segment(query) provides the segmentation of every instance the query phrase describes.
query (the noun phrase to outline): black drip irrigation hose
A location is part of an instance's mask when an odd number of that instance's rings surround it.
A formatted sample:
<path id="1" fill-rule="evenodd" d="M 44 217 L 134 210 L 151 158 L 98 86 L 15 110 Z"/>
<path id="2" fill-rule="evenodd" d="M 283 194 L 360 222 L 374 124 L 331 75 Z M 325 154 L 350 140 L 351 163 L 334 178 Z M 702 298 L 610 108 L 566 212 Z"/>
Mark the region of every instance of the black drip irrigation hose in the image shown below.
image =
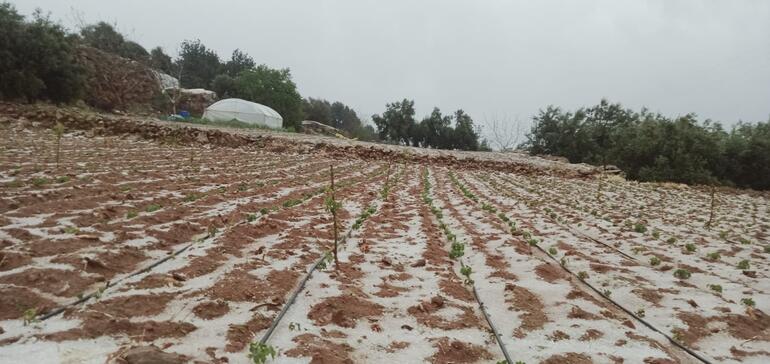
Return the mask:
<path id="1" fill-rule="evenodd" d="M 259 342 L 261 344 L 266 344 L 272 334 L 277 327 L 279 323 L 293 303 L 294 303 L 298 295 L 303 291 L 306 284 L 312 274 L 326 257 L 324 253 L 313 265 L 309 271 L 307 272 L 305 276 L 282 309 L 276 317 L 272 322 L 268 330 L 262 337 Z"/>
<path id="2" fill-rule="evenodd" d="M 478 304 L 480 309 L 492 331 L 499 346 L 508 364 L 514 364 L 509 354 L 505 345 L 502 340 L 502 335 L 498 331 L 496 327 L 493 323 L 487 311 L 486 312 L 486 307 L 480 298 L 474 283 L 471 283 L 472 291 L 475 298 Z"/>
<path id="3" fill-rule="evenodd" d="M 272 334 L 282 319 L 296 300 L 299 294 L 303 291 L 307 281 L 311 278 L 312 274 L 326 257 L 326 251 L 315 263 L 302 279 L 297 287 L 279 313 L 273 320 L 267 332 L 262 337 L 259 342 L 262 345 L 266 344 Z M 355 229 L 351 225 L 351 227 L 338 243 L 338 245 L 344 249 L 344 245 L 345 245 Z M 380 205 L 376 210 L 378 213 L 381 209 Z"/>
<path id="4" fill-rule="evenodd" d="M 538 245 L 534 245 L 539 251 L 552 260 L 565 271 L 577 279 L 599 295 L 627 314 L 635 319 L 651 330 L 658 333 L 667 339 L 675 346 L 684 351 L 693 357 L 706 364 L 712 364 L 710 361 L 698 353 L 678 342 L 665 333 L 658 329 L 650 323 L 623 306 L 600 291 L 592 285 L 579 277 L 579 276 L 563 265 L 551 255 Z"/>

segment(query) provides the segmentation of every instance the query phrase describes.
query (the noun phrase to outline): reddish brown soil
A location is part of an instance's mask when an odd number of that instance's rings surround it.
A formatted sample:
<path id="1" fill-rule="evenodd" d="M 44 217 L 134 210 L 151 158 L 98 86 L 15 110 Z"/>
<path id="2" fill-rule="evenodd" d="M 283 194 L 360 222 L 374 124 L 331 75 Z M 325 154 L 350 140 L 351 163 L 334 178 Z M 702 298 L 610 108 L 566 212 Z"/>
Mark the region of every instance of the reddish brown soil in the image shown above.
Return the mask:
<path id="1" fill-rule="evenodd" d="M 75 315 L 83 321 L 80 327 L 55 333 L 43 335 L 42 338 L 56 342 L 63 341 L 83 339 L 93 339 L 102 336 L 117 336 L 126 335 L 130 336 L 136 340 L 150 342 L 157 340 L 159 338 L 177 338 L 185 336 L 196 329 L 194 325 L 187 323 L 163 321 L 164 322 L 152 321 L 145 321 L 141 322 L 131 321 L 127 319 L 116 319 L 104 314 L 94 311 L 88 311 Z"/>
<path id="2" fill-rule="evenodd" d="M 230 325 L 227 335 L 227 343 L 225 351 L 230 352 L 238 352 L 242 350 L 251 342 L 256 332 L 269 328 L 271 323 L 270 319 L 260 314 L 255 314 L 245 325 Z"/>
<path id="3" fill-rule="evenodd" d="M 410 346 L 410 342 L 398 341 L 392 341 L 385 350 L 386 352 L 393 353 L 397 351 L 402 350 Z"/>
<path id="4" fill-rule="evenodd" d="M 5 271 L 17 268 L 25 265 L 29 263 L 31 259 L 28 255 L 10 252 L 0 252 L 0 271 Z"/>
<path id="5" fill-rule="evenodd" d="M 69 270 L 49 269 L 32 268 L 21 272 L 5 276 L 0 279 L 0 283 L 11 284 L 22 287 L 31 287 L 41 291 L 63 297 L 73 297 L 78 294 L 83 292 L 97 280 L 90 278 L 84 278 L 78 272 Z"/>
<path id="6" fill-rule="evenodd" d="M 559 267 L 554 264 L 550 263 L 545 263 L 538 265 L 535 269 L 536 274 L 541 278 L 547 282 L 552 283 L 560 279 L 567 279 L 567 274 Z"/>
<path id="7" fill-rule="evenodd" d="M 589 320 L 598 320 L 601 318 L 596 315 L 588 312 L 584 310 L 577 306 L 573 306 L 568 315 L 569 318 Z"/>
<path id="8" fill-rule="evenodd" d="M 548 319 L 545 313 L 542 309 L 544 306 L 540 298 L 530 291 L 525 288 L 511 284 L 507 284 L 505 289 L 506 291 L 506 302 L 513 305 L 508 309 L 519 312 L 523 312 L 518 316 L 522 321 L 521 326 L 515 329 L 514 336 L 521 338 L 525 337 L 527 332 L 542 328 Z"/>
<path id="9" fill-rule="evenodd" d="M 480 328 L 486 328 L 479 317 L 475 313 L 472 307 L 460 305 L 448 302 L 440 296 L 435 296 L 429 300 L 421 302 L 417 305 L 408 308 L 408 313 L 415 317 L 418 323 L 431 328 L 436 328 L 444 330 L 455 330 L 475 327 Z M 449 320 L 436 312 L 449 307 L 462 311 L 454 320 Z"/>
<path id="10" fill-rule="evenodd" d="M 541 362 L 541 364 L 594 364 L 589 355 L 584 354 L 574 353 L 567 353 L 562 355 L 554 355 Z"/>
<path id="11" fill-rule="evenodd" d="M 44 313 L 55 307 L 55 303 L 40 296 L 24 288 L 18 287 L 5 287 L 0 290 L 0 320 L 16 319 L 22 317 L 23 313 L 28 309 L 32 309 L 39 313 Z"/>
<path id="12" fill-rule="evenodd" d="M 438 351 L 429 359 L 433 363 L 439 364 L 450 363 L 473 363 L 482 359 L 489 360 L 493 359 L 492 354 L 482 347 L 480 346 L 455 340 L 450 341 L 446 336 L 435 341 L 434 346 Z"/>
<path id="13" fill-rule="evenodd" d="M 296 336 L 291 340 L 297 344 L 297 346 L 285 352 L 285 355 L 292 357 L 311 357 L 310 364 L 329 364 L 333 363 L 348 364 L 354 364 L 353 360 L 348 356 L 354 349 L 346 343 L 339 344 L 309 333 Z"/>
<path id="14" fill-rule="evenodd" d="M 119 318 L 128 318 L 157 315 L 163 312 L 169 301 L 173 299 L 173 294 L 150 294 L 146 295 L 140 295 L 122 296 L 101 301 L 93 305 L 90 309 L 97 311 Z"/>
<path id="15" fill-rule="evenodd" d="M 442 293 L 446 294 L 456 299 L 466 302 L 475 302 L 474 298 L 468 287 L 462 284 L 456 276 L 453 275 L 449 277 L 441 279 L 439 283 L 440 288 Z"/>
<path id="16" fill-rule="evenodd" d="M 193 308 L 193 313 L 197 316 L 204 319 L 208 320 L 220 317 L 224 315 L 229 312 L 229 305 L 224 301 L 206 301 L 208 302 L 203 302 L 197 305 Z"/>
<path id="17" fill-rule="evenodd" d="M 581 341 L 589 341 L 594 340 L 600 338 L 604 335 L 601 331 L 594 329 L 589 329 L 578 339 Z"/>
<path id="18" fill-rule="evenodd" d="M 351 328 L 356 326 L 356 322 L 360 319 L 370 317 L 377 317 L 381 315 L 383 308 L 381 305 L 373 303 L 363 298 L 350 294 L 328 298 L 321 302 L 313 306 L 308 314 L 308 318 L 314 321 L 318 326 L 325 326 L 329 324 L 334 324 L 341 327 Z"/>

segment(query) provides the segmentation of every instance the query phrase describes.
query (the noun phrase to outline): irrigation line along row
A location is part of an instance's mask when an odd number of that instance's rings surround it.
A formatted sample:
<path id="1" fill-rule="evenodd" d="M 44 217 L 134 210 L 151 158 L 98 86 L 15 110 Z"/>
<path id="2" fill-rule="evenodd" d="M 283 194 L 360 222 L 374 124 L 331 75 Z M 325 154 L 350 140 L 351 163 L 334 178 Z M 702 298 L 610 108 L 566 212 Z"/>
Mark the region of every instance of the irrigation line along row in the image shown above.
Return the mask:
<path id="1" fill-rule="evenodd" d="M 471 286 L 471 290 L 477 303 L 495 338 L 497 343 L 501 350 L 504 356 L 507 363 L 511 364 L 515 363 L 511 359 L 506 347 L 502 340 L 502 336 L 499 332 L 496 327 L 493 323 L 488 313 L 484 304 L 479 295 L 474 282 L 470 278 L 467 283 Z M 427 179 L 428 171 L 427 166 L 424 174 L 426 174 L 425 178 Z M 461 259 L 459 261 L 461 266 L 465 266 Z M 442 230 L 442 234 L 446 237 L 446 232 Z M 451 244 L 451 240 L 447 237 L 447 242 Z"/>
<path id="2" fill-rule="evenodd" d="M 259 341 L 260 344 L 266 344 L 272 334 L 295 301 L 299 294 L 303 291 L 306 284 L 318 267 L 326 258 L 329 251 L 325 251 L 322 255 L 312 266 L 310 270 L 305 275 L 277 316 L 273 320 L 271 325 Z M 352 225 L 339 242 L 339 247 L 344 247 L 355 229 Z M 376 205 L 376 213 L 382 210 L 382 204 L 383 202 L 378 199 Z M 391 173 L 388 173 L 385 186 L 383 187 L 388 187 L 388 180 Z M 390 167 L 387 171 L 390 172 Z"/>
<path id="3" fill-rule="evenodd" d="M 591 284 L 585 280 L 581 279 L 578 275 L 563 265 L 539 245 L 537 244 L 533 246 L 546 256 L 555 262 L 557 266 L 561 267 L 565 271 L 580 281 L 600 296 L 602 297 L 650 329 L 660 334 L 666 338 L 675 346 L 683 350 L 690 355 L 702 362 L 708 364 L 712 364 L 709 360 L 705 358 L 698 353 L 678 342 L 665 333 L 658 329 L 650 323 L 637 315 L 633 312 L 611 298 L 604 294 Z"/>
<path id="4" fill-rule="evenodd" d="M 543 214 L 534 209 L 538 215 L 539 214 L 559 226 L 566 229 L 575 235 L 578 235 L 610 249 L 626 258 L 635 262 L 639 262 L 636 258 L 630 255 L 607 243 L 601 241 L 579 230 L 572 227 L 568 224 L 561 223 L 557 220 L 552 218 L 547 214 Z M 488 181 L 483 178 L 478 178 L 481 180 L 489 187 L 496 191 L 501 192 L 509 198 L 519 199 L 519 197 L 508 191 L 489 185 L 495 182 Z M 518 186 L 510 181 L 504 179 L 505 182 Z"/>
<path id="5" fill-rule="evenodd" d="M 212 234 L 210 233 L 201 240 L 190 242 L 181 248 L 166 256 L 139 270 L 133 272 L 119 279 L 113 281 L 109 281 L 102 287 L 93 292 L 85 295 L 72 302 L 64 304 L 42 315 L 35 317 L 36 320 L 43 321 L 60 314 L 68 308 L 84 303 L 92 298 L 99 298 L 104 291 L 109 288 L 115 286 L 119 283 L 128 279 L 147 272 L 171 259 L 175 258 L 195 245 L 209 240 L 213 240 L 216 236 L 223 234 L 228 230 L 247 223 L 252 223 L 247 221 L 241 221 L 235 224 L 227 226 L 220 234 L 219 232 Z M 300 206 L 313 198 L 306 198 L 300 203 L 286 208 L 292 208 Z M 345 187 L 352 184 L 348 179 Z M 265 215 L 261 215 L 259 220 L 252 221 L 257 222 Z M 313 194 L 314 198 L 318 194 Z M 380 175 L 375 173 L 374 176 Z"/>

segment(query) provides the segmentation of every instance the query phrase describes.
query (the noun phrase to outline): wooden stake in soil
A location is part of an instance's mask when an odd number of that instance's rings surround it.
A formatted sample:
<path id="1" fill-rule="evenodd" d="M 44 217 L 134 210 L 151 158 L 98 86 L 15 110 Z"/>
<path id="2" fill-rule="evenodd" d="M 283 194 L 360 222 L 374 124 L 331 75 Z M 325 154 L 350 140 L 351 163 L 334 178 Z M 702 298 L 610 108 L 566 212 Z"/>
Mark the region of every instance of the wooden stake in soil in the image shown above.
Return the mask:
<path id="1" fill-rule="evenodd" d="M 711 186 L 710 196 L 711 196 L 710 212 L 709 219 L 705 226 L 705 227 L 710 229 L 711 226 L 713 222 L 715 214 L 715 207 L 716 203 L 715 196 L 716 188 L 715 186 Z"/>
<path id="2" fill-rule="evenodd" d="M 339 270 L 338 249 L 338 224 L 337 211 L 340 205 L 337 201 L 336 203 L 335 195 L 334 174 L 332 165 L 330 165 L 330 174 L 331 184 L 330 188 L 329 195 L 326 200 L 326 208 L 331 212 L 333 219 L 333 230 L 334 246 L 333 253 L 335 264 L 335 270 Z"/>
<path id="3" fill-rule="evenodd" d="M 64 130 L 64 125 L 59 122 L 57 122 L 53 129 L 54 133 L 56 137 L 56 166 L 57 170 L 59 168 L 60 156 L 60 144 L 61 140 Z"/>

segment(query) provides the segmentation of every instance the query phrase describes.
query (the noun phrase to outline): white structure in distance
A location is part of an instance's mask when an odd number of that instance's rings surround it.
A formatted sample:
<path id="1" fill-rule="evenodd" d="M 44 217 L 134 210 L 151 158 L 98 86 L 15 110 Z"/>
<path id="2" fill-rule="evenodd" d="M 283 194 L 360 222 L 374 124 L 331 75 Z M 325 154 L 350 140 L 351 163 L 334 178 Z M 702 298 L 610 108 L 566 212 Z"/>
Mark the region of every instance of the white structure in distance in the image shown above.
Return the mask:
<path id="1" fill-rule="evenodd" d="M 237 120 L 245 123 L 264 126 L 277 129 L 282 127 L 283 118 L 278 112 L 267 106 L 245 100 L 234 98 L 230 98 L 216 102 L 205 109 L 202 118 L 212 121 L 226 121 Z"/>

